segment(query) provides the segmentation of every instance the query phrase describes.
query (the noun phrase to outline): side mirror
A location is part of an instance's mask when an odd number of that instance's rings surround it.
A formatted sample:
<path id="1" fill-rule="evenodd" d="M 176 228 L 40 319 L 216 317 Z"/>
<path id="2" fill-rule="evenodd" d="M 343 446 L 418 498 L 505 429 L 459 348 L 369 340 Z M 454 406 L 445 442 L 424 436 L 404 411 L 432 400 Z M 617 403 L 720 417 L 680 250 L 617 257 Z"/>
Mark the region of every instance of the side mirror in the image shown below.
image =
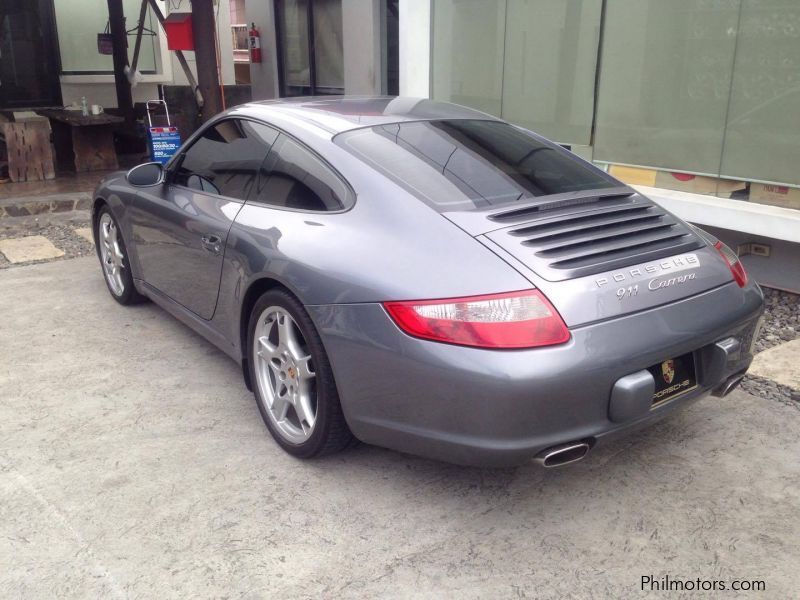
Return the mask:
<path id="1" fill-rule="evenodd" d="M 154 162 L 139 165 L 133 168 L 127 173 L 126 178 L 129 183 L 134 186 L 141 187 L 153 186 L 163 183 L 164 177 L 164 169 L 162 164 Z"/>

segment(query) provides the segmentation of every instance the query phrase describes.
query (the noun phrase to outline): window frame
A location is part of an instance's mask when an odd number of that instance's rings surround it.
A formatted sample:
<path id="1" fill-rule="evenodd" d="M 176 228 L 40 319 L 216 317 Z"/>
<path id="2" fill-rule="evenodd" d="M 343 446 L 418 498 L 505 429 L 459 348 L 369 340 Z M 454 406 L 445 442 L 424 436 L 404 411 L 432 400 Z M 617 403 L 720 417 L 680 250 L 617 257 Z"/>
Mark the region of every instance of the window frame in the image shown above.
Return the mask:
<path id="1" fill-rule="evenodd" d="M 353 187 L 344 175 L 320 154 L 295 136 L 278 126 L 265 120 L 250 116 L 226 115 L 211 121 L 192 135 L 186 142 L 186 148 L 182 148 L 167 164 L 165 169 L 168 173 L 167 185 L 241 203 L 264 207 L 274 210 L 308 214 L 340 214 L 350 211 L 356 205 L 357 195 Z M 320 211 L 285 207 L 267 203 L 251 198 L 252 190 L 245 200 L 198 190 L 174 182 L 174 178 L 177 170 L 183 161 L 186 153 L 204 134 L 206 130 L 224 121 L 235 119 L 249 121 L 268 127 L 278 132 L 278 136 L 260 163 L 254 189 L 258 189 L 262 175 L 262 167 L 268 158 L 281 135 L 285 136 L 314 157 L 336 178 L 345 186 L 348 198 L 343 199 L 344 207 L 340 209 Z"/>
<path id="2" fill-rule="evenodd" d="M 175 179 L 188 151 L 199 141 L 210 128 L 215 127 L 221 123 L 234 120 L 248 121 L 272 128 L 280 134 L 280 129 L 270 124 L 257 119 L 243 116 L 225 115 L 215 120 L 210 122 L 205 126 L 197 130 L 186 142 L 186 147 L 181 149 L 167 164 L 165 169 L 168 173 L 166 184 L 172 186 L 197 193 L 201 193 L 212 197 L 221 198 L 239 203 L 244 204 L 248 201 L 249 197 L 243 199 L 198 189 L 187 186 L 176 182 Z M 272 144 L 262 160 L 259 164 L 259 173 L 256 179 L 256 186 L 260 178 L 260 168 L 268 156 L 272 149 Z"/>

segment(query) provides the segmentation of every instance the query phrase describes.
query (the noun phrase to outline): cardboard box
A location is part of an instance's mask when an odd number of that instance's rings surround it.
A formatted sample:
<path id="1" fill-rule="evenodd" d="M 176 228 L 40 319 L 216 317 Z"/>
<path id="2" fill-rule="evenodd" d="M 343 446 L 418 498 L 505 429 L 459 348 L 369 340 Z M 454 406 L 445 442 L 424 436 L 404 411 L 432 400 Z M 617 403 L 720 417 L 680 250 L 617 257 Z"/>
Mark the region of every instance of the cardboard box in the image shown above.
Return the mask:
<path id="1" fill-rule="evenodd" d="M 800 188 L 770 184 L 751 183 L 749 201 L 800 210 Z"/>
<path id="2" fill-rule="evenodd" d="M 608 172 L 613 176 L 627 184 L 632 185 L 639 185 L 655 187 L 656 176 L 658 171 L 651 169 L 618 165 L 611 165 Z"/>
<path id="3" fill-rule="evenodd" d="M 655 182 L 655 187 L 701 194 L 712 195 L 729 198 L 733 192 L 744 190 L 747 182 L 722 179 L 712 177 L 688 174 L 678 172 L 658 171 Z"/>

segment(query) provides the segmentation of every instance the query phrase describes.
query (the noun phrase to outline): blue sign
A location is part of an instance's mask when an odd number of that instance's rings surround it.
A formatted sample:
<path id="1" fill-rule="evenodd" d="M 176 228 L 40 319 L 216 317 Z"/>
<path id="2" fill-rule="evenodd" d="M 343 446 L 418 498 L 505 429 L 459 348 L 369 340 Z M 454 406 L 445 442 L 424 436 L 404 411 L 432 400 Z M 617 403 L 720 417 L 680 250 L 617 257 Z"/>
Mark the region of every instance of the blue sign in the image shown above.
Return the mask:
<path id="1" fill-rule="evenodd" d="M 167 163 L 176 153 L 181 144 L 181 139 L 177 127 L 171 126 L 166 127 L 149 127 L 149 143 L 151 160 L 163 164 Z"/>

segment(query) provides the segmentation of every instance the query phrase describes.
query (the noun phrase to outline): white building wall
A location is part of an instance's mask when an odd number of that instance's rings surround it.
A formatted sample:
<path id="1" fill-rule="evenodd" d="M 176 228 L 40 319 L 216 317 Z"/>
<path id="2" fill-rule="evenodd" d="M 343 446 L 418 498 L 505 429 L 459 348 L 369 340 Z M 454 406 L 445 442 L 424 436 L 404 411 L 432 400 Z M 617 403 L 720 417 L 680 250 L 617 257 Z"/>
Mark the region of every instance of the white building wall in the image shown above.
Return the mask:
<path id="1" fill-rule="evenodd" d="M 276 35 L 274 5 L 271 0 L 247 0 L 244 5 L 248 24 L 254 23 L 260 34 L 262 53 L 262 63 L 250 65 L 252 100 L 270 99 L 279 97 L 279 89 Z"/>
<path id="2" fill-rule="evenodd" d="M 431 93 L 431 24 L 432 0 L 399 0 L 399 91 L 401 96 L 430 97 Z"/>

